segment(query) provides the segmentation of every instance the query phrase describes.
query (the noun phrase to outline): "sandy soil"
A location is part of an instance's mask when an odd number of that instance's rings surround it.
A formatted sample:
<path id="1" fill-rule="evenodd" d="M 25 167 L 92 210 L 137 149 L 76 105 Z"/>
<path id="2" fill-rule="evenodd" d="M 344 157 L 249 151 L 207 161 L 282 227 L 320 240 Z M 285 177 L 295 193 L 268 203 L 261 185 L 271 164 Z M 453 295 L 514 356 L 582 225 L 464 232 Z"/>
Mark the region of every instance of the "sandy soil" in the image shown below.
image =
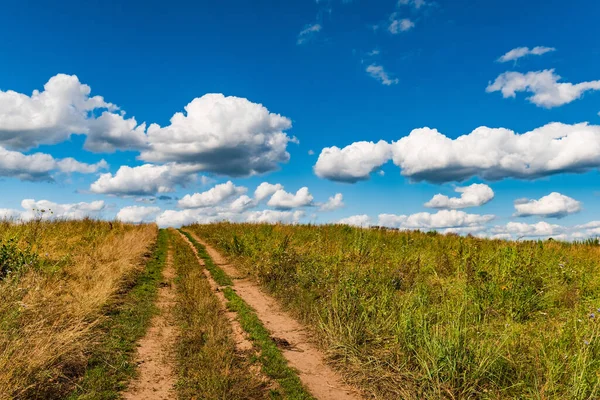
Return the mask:
<path id="1" fill-rule="evenodd" d="M 174 347 L 177 334 L 173 314 L 176 292 L 173 282 L 175 275 L 171 253 L 169 252 L 163 274 L 163 281 L 158 291 L 157 305 L 159 312 L 151 321 L 151 325 L 145 337 L 139 341 L 136 359 L 139 370 L 139 377 L 134 380 L 123 394 L 123 398 L 129 400 L 157 400 L 176 399 L 174 388 L 176 377 L 174 373 Z"/>

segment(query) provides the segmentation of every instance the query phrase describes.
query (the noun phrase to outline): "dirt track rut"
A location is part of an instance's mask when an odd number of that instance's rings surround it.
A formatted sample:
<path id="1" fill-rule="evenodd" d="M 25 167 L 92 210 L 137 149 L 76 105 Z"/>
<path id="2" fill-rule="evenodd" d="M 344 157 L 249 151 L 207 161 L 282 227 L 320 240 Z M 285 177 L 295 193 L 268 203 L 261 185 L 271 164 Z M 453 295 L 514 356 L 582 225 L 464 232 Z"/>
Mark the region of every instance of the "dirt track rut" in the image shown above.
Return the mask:
<path id="1" fill-rule="evenodd" d="M 163 281 L 158 291 L 157 304 L 159 312 L 153 319 L 145 337 L 139 341 L 136 362 L 139 366 L 139 376 L 134 380 L 123 394 L 123 398 L 127 400 L 160 400 L 175 399 L 176 395 L 174 387 L 176 380 L 174 372 L 174 347 L 177 336 L 173 314 L 176 292 L 173 281 L 175 274 L 170 249 L 165 267 L 163 271 Z"/>
<path id="2" fill-rule="evenodd" d="M 344 383 L 340 375 L 325 363 L 324 354 L 311 343 L 306 328 L 285 312 L 281 308 L 277 301 L 260 289 L 258 285 L 247 278 L 240 275 L 239 271 L 213 248 L 197 236 L 189 232 L 199 243 L 206 247 L 207 251 L 215 263 L 227 273 L 234 281 L 233 288 L 239 296 L 253 308 L 264 325 L 271 333 L 273 337 L 286 344 L 282 351 L 290 366 L 298 370 L 298 376 L 314 397 L 320 400 L 358 400 L 362 398 L 355 389 Z"/>

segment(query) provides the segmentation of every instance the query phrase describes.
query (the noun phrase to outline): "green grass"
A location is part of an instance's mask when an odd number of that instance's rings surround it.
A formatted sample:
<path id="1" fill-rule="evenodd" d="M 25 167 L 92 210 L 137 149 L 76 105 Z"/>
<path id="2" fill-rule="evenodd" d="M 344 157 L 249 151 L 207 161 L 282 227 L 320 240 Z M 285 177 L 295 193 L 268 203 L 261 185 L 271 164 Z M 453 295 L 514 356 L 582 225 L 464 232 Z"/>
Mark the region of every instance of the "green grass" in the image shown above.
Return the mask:
<path id="1" fill-rule="evenodd" d="M 179 399 L 268 399 L 267 386 L 250 370 L 252 353 L 238 354 L 232 337 L 231 326 L 208 282 L 194 253 L 187 243 L 176 233 L 170 233 L 173 252 L 173 264 L 177 274 L 177 303 L 175 310 L 179 333 L 176 355 L 178 376 L 177 390 Z"/>
<path id="2" fill-rule="evenodd" d="M 107 400 L 120 398 L 119 393 L 125 388 L 128 381 L 135 376 L 136 367 L 133 361 L 136 349 L 136 343 L 145 335 L 151 319 L 156 313 L 155 301 L 158 287 L 162 279 L 162 270 L 166 260 L 168 245 L 168 235 L 165 230 L 161 230 L 154 251 L 143 272 L 139 275 L 130 289 L 120 303 L 114 304 L 107 312 L 107 318 L 100 328 L 101 341 L 95 349 L 89 360 L 88 367 L 82 380 L 78 383 L 77 388 L 68 398 L 73 399 Z"/>
<path id="3" fill-rule="evenodd" d="M 259 359 L 262 365 L 262 369 L 265 374 L 276 381 L 281 386 L 282 398 L 293 400 L 314 399 L 303 386 L 295 371 L 288 366 L 286 360 L 272 339 L 269 332 L 263 325 L 253 309 L 240 297 L 233 291 L 231 278 L 220 268 L 216 265 L 208 254 L 204 246 L 197 242 L 189 233 L 182 231 L 198 251 L 199 255 L 205 262 L 207 268 L 217 283 L 223 286 L 228 286 L 223 290 L 228 302 L 228 307 L 237 313 L 242 327 L 249 335 L 251 340 L 259 350 Z M 272 391 L 271 396 L 275 398 L 281 398 L 277 391 Z"/>
<path id="4" fill-rule="evenodd" d="M 204 260 L 206 269 L 208 269 L 216 283 L 222 286 L 230 286 L 234 284 L 231 279 L 222 269 L 217 266 L 209 255 L 204 247 L 195 240 L 193 238 L 189 233 L 183 230 L 178 230 L 182 233 L 187 237 L 196 249 L 200 257 Z"/>
<path id="5" fill-rule="evenodd" d="M 381 398 L 428 399 L 497 398 L 551 399 L 591 399 L 600 397 L 600 274 L 600 248 L 596 242 L 574 244 L 551 241 L 527 241 L 511 242 L 418 232 L 399 232 L 334 225 L 324 226 L 294 226 L 220 223 L 187 227 L 234 260 L 242 272 L 250 275 L 312 329 L 319 342 L 349 379 L 365 391 Z"/>

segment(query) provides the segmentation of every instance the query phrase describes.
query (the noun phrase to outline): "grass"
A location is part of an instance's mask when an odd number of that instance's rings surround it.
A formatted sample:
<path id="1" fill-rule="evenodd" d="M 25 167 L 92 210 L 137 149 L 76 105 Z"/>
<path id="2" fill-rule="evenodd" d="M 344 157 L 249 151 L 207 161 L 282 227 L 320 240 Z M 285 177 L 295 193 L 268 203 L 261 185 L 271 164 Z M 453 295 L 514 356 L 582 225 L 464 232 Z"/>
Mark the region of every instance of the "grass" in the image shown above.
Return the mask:
<path id="1" fill-rule="evenodd" d="M 106 312 L 108 318 L 99 327 L 98 332 L 103 339 L 95 348 L 91 356 L 83 379 L 78 383 L 77 388 L 68 398 L 73 399 L 84 399 L 105 400 L 119 398 L 119 392 L 125 388 L 129 380 L 135 375 L 136 369 L 133 360 L 136 350 L 136 343 L 145 335 L 151 319 L 156 313 L 155 301 L 159 285 L 162 280 L 162 270 L 166 262 L 168 243 L 168 236 L 166 231 L 160 230 L 156 247 L 144 270 L 135 280 L 134 286 L 130 289 L 120 303 L 113 304 Z"/>
<path id="2" fill-rule="evenodd" d="M 270 392 L 273 398 L 282 398 L 294 400 L 314 399 L 303 386 L 295 371 L 288 366 L 286 360 L 271 338 L 269 331 L 265 328 L 253 309 L 231 289 L 232 280 L 224 271 L 215 264 L 204 247 L 193 238 L 188 232 L 181 231 L 188 238 L 198 251 L 199 256 L 204 260 L 207 268 L 217 283 L 225 287 L 224 294 L 228 302 L 228 307 L 237 313 L 242 328 L 249 334 L 250 338 L 258 350 L 263 373 L 277 382 L 281 388 L 282 394 L 275 391 Z"/>
<path id="3" fill-rule="evenodd" d="M 208 269 L 211 275 L 217 284 L 221 286 L 229 286 L 233 285 L 231 278 L 220 268 L 216 265 L 203 246 L 196 241 L 189 233 L 183 230 L 179 231 L 184 234 L 193 245 L 195 248 L 199 256 L 204 260 L 206 269 Z"/>
<path id="4" fill-rule="evenodd" d="M 101 327 L 106 318 L 105 313 L 108 307 L 130 288 L 143 267 L 144 258 L 156 238 L 157 229 L 153 226 L 135 226 L 119 223 L 88 220 L 48 222 L 37 219 L 28 223 L 15 223 L 0 221 L 0 331 L 0 399 L 26 398 L 31 399 L 53 399 L 64 398 L 71 392 L 86 369 L 91 350 L 102 340 Z"/>
<path id="5" fill-rule="evenodd" d="M 177 273 L 177 303 L 175 312 L 180 332 L 177 347 L 177 364 L 178 376 L 177 390 L 179 399 L 254 399 L 269 398 L 266 386 L 251 369 L 250 354 L 240 354 L 236 352 L 230 325 L 225 314 L 221 310 L 221 305 L 212 290 L 192 250 L 179 234 L 172 232 L 170 236 L 173 252 L 173 263 Z"/>
<path id="6" fill-rule="evenodd" d="M 596 242 L 574 244 L 551 241 L 529 241 L 511 242 L 417 232 L 399 232 L 338 226 L 292 226 L 219 223 L 208 225 L 195 225 L 185 228 L 204 238 L 233 259 L 243 271 L 251 276 L 312 328 L 320 344 L 348 379 L 376 398 L 431 399 L 488 399 L 511 398 L 536 399 L 591 399 L 600 397 L 600 249 Z"/>

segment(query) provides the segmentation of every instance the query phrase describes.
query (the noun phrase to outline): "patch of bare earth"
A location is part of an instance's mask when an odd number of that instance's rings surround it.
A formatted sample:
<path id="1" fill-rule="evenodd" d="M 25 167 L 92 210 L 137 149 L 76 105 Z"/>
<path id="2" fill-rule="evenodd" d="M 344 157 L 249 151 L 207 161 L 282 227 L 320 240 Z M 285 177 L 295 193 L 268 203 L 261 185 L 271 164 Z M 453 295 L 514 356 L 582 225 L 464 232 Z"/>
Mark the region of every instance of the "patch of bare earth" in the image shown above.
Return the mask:
<path id="1" fill-rule="evenodd" d="M 129 386 L 123 394 L 123 398 L 129 400 L 157 400 L 176 399 L 175 387 L 176 377 L 174 370 L 174 347 L 177 335 L 173 311 L 176 293 L 174 285 L 175 272 L 172 262 L 172 256 L 169 250 L 166 263 L 163 273 L 163 280 L 159 289 L 156 304 L 160 312 L 151 320 L 151 324 L 145 337 L 140 340 L 136 357 L 136 362 L 138 366 L 139 375 Z"/>
<path id="2" fill-rule="evenodd" d="M 241 276 L 240 272 L 213 248 L 193 233 L 189 232 L 199 243 L 206 247 L 207 251 L 215 263 L 227 273 L 234 281 L 233 290 L 255 310 L 258 317 L 269 331 L 291 367 L 295 368 L 301 381 L 314 397 L 320 400 L 358 400 L 362 398 L 356 389 L 346 384 L 338 373 L 325 363 L 325 356 L 315 345 L 311 343 L 307 329 L 283 310 L 276 300 L 261 290 L 259 286 L 245 276 Z"/>

